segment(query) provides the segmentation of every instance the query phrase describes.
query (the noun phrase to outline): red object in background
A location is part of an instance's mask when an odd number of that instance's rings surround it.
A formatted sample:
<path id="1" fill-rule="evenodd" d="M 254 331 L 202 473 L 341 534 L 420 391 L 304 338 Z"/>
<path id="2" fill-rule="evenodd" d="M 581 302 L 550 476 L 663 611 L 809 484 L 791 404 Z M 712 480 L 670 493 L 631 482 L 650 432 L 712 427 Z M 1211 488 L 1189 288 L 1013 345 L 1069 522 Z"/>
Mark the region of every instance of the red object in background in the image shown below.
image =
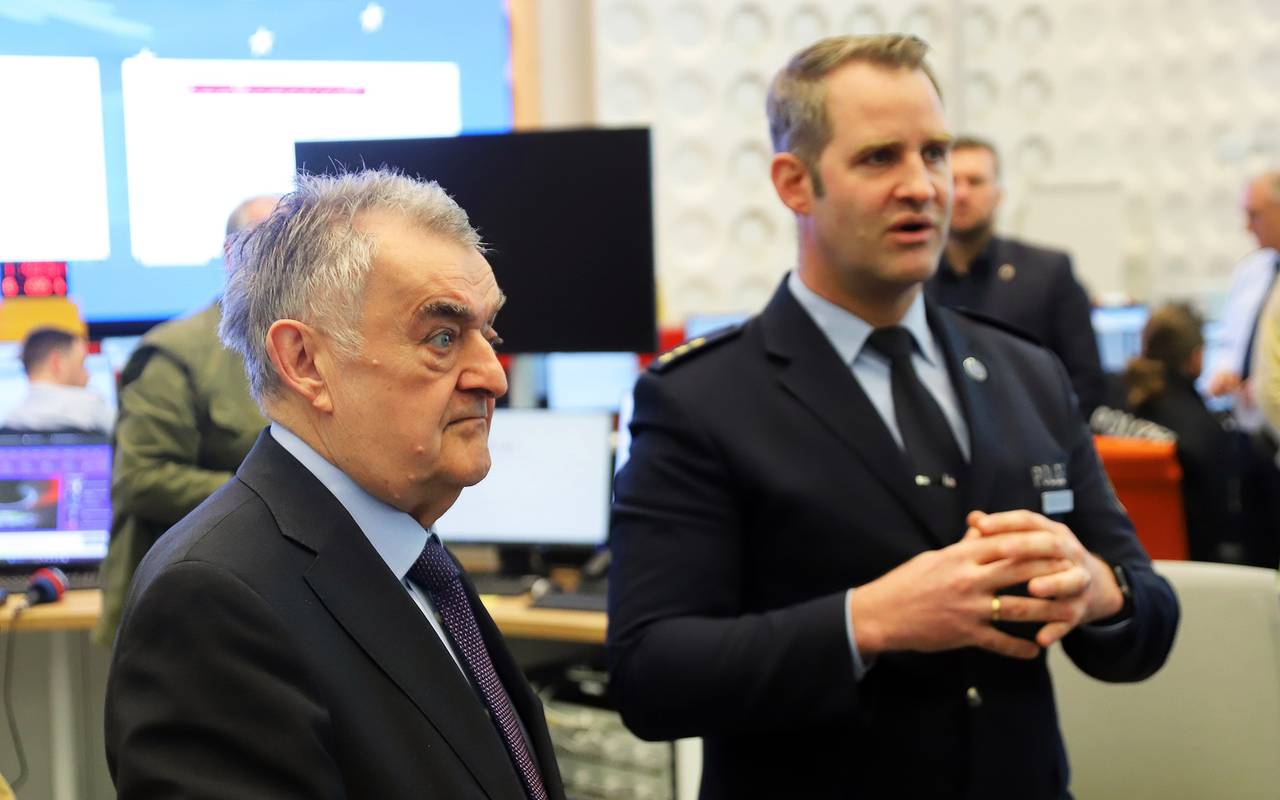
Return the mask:
<path id="1" fill-rule="evenodd" d="M 1189 557 L 1181 484 L 1182 472 L 1176 456 L 1176 445 L 1172 442 L 1147 441 L 1104 436 L 1094 436 L 1095 447 L 1118 498 L 1128 513 L 1135 527 L 1138 538 L 1152 559 L 1185 560 Z"/>
<path id="2" fill-rule="evenodd" d="M 68 289 L 66 262 L 36 262 L 4 262 L 0 267 L 0 295 L 6 298 L 21 297 L 49 297 L 53 296 L 66 297 Z"/>
<path id="3" fill-rule="evenodd" d="M 685 339 L 684 326 L 663 326 L 659 328 L 658 345 L 656 353 L 639 354 L 639 370 L 645 370 L 657 355 L 668 351 L 682 343 Z"/>

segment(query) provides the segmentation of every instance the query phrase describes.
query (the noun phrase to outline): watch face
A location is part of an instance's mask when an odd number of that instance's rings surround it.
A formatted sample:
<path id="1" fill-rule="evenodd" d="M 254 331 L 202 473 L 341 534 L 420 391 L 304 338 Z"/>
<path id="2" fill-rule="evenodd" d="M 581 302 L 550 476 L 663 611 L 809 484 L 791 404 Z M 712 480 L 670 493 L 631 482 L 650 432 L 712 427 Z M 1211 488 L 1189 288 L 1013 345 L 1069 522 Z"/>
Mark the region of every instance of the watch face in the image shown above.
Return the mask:
<path id="1" fill-rule="evenodd" d="M 1127 615 L 1131 614 L 1133 610 L 1133 603 L 1130 583 L 1128 579 L 1127 572 L 1123 565 L 1112 565 L 1112 570 L 1123 598 L 1123 605 L 1120 614 Z"/>

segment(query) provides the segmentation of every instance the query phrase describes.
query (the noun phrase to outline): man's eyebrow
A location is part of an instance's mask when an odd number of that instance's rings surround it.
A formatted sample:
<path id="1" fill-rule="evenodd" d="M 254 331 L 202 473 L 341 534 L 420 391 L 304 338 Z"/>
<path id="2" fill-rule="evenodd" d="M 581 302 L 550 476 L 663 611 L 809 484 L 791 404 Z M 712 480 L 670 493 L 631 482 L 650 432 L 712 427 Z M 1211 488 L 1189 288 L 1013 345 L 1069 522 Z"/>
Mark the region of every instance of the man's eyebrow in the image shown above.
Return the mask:
<path id="1" fill-rule="evenodd" d="M 886 139 L 870 142 L 857 150 L 854 157 L 860 158 L 870 153 L 885 149 L 897 151 L 906 147 L 906 143 L 899 139 Z M 940 145 L 949 149 L 953 148 L 954 136 L 944 133 L 928 137 L 925 141 L 925 145 Z"/>
<path id="2" fill-rule="evenodd" d="M 423 305 L 419 311 L 419 316 L 426 318 L 434 318 L 439 317 L 455 319 L 461 321 L 470 321 L 476 316 L 470 306 L 460 302 L 442 299 L 430 301 Z"/>
<path id="3" fill-rule="evenodd" d="M 419 316 L 426 318 L 449 318 L 464 322 L 470 322 L 476 319 L 477 315 L 471 306 L 461 302 L 444 299 L 429 301 L 419 309 Z M 494 316 L 505 305 L 507 298 L 505 294 L 499 293 L 499 298 L 494 309 Z"/>

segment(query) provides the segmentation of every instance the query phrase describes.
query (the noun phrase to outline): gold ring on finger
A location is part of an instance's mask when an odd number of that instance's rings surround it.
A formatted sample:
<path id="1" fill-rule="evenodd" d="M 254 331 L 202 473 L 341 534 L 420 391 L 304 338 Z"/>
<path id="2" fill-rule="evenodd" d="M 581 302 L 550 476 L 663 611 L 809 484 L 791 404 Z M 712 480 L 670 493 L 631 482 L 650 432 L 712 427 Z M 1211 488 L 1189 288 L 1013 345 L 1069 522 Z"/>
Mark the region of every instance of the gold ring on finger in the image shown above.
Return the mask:
<path id="1" fill-rule="evenodd" d="M 999 596 L 993 596 L 991 600 L 991 620 L 994 622 L 998 622 L 1001 618 L 1000 613 L 1002 604 Z"/>

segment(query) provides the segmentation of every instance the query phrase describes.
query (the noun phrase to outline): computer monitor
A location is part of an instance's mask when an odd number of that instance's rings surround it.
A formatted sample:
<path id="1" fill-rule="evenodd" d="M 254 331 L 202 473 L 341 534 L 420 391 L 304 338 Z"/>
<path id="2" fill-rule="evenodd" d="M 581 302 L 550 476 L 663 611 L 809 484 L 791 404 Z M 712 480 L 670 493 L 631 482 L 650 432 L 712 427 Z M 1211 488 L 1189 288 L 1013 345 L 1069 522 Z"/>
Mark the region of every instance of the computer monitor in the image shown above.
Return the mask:
<path id="1" fill-rule="evenodd" d="M 106 359 L 112 371 L 117 375 L 122 372 L 129 358 L 141 340 L 142 336 L 107 336 L 99 340 L 99 351 Z"/>
<path id="2" fill-rule="evenodd" d="M 464 490 L 458 500 L 433 527 L 445 542 L 541 546 L 597 546 L 607 539 L 610 502 L 612 414 L 601 412 L 562 412 L 539 409 L 498 409 L 494 413 L 489 439 L 492 466 L 485 480 Z"/>
<path id="3" fill-rule="evenodd" d="M 27 571 L 33 566 L 55 564 L 75 568 L 93 568 L 105 557 L 111 520 L 110 481 L 112 450 L 106 435 L 82 433 L 0 433 L 0 571 Z"/>
<path id="4" fill-rule="evenodd" d="M 616 412 L 624 397 L 630 394 L 639 373 L 639 362 L 635 353 L 551 353 L 545 358 L 547 407 L 559 411 L 595 410 Z"/>
<path id="5" fill-rule="evenodd" d="M 11 347 L 0 347 L 0 421 L 6 419 L 12 411 L 23 402 L 27 393 L 28 381 L 20 356 L 21 346 Z"/>
<path id="6" fill-rule="evenodd" d="M 1124 371 L 1130 359 L 1141 354 L 1141 334 L 1149 316 L 1149 308 L 1143 304 L 1117 307 L 1100 307 L 1092 309 L 1092 322 L 1103 367 L 1106 372 L 1119 373 Z"/>
<path id="7" fill-rule="evenodd" d="M 301 142 L 296 145 L 297 168 L 327 174 L 347 168 L 387 166 L 439 184 L 462 206 L 487 245 L 486 255 L 509 301 L 496 320 L 505 353 L 654 351 L 657 339 L 650 136 L 648 129 L 580 129 L 434 138 L 333 142 Z"/>

